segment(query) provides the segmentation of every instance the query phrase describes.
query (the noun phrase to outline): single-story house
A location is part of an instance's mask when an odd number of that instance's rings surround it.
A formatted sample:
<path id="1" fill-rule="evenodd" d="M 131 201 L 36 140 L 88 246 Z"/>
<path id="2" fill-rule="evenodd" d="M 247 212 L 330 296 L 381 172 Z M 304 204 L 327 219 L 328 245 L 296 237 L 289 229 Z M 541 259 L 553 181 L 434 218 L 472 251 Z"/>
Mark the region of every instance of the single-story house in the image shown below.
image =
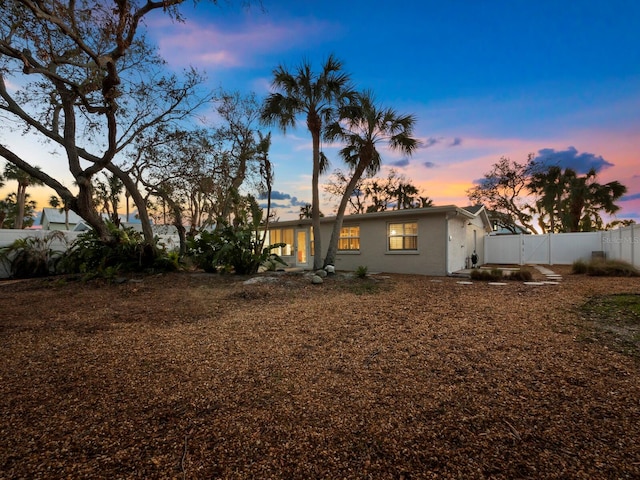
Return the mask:
<path id="1" fill-rule="evenodd" d="M 454 205 L 389 211 L 345 216 L 341 232 L 335 266 L 337 270 L 353 270 L 365 265 L 369 271 L 443 276 L 469 267 L 471 255 L 477 251 L 479 263 L 483 263 L 484 237 L 493 229 L 483 206 L 461 208 Z M 291 266 L 313 268 L 313 234 L 311 218 L 276 222 L 269 224 L 266 245 L 285 242 L 286 246 L 272 250 Z M 335 217 L 322 217 L 320 232 L 324 256 L 328 247 Z"/>

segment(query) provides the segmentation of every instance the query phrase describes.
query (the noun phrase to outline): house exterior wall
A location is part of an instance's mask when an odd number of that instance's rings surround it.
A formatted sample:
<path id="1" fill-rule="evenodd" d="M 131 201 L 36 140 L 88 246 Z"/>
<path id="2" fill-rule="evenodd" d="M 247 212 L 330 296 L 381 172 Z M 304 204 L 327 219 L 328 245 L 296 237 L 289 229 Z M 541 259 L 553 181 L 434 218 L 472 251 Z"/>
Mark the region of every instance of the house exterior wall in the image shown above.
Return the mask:
<path id="1" fill-rule="evenodd" d="M 366 266 L 369 271 L 431 275 L 446 275 L 446 258 L 444 253 L 446 248 L 446 227 L 445 214 L 425 216 L 417 215 L 413 216 L 404 216 L 400 219 L 394 217 L 369 219 L 361 217 L 356 220 L 352 220 L 346 217 L 343 226 L 360 226 L 360 250 L 356 252 L 338 252 L 335 265 L 338 270 L 354 270 L 361 266 Z M 416 251 L 388 251 L 388 224 L 400 222 L 404 223 L 416 221 L 418 226 Z M 323 250 L 327 248 L 330 239 L 332 224 L 322 225 L 322 242 Z"/>
<path id="2" fill-rule="evenodd" d="M 489 217 L 477 215 L 452 205 L 448 206 L 383 212 L 344 216 L 343 227 L 359 226 L 360 250 L 348 251 L 337 251 L 335 267 L 340 270 L 352 271 L 361 266 L 366 266 L 369 271 L 431 275 L 435 276 L 446 275 L 466 267 L 475 248 L 482 258 L 484 236 L 490 228 Z M 417 223 L 417 241 L 416 250 L 389 250 L 388 228 L 390 223 Z M 272 223 L 269 229 L 291 229 L 295 231 L 304 230 L 310 239 L 311 227 L 311 219 L 305 219 Z M 322 254 L 326 255 L 335 218 L 321 218 L 321 228 L 319 233 L 321 240 Z M 303 246 L 294 244 L 290 255 L 282 257 L 291 266 L 300 266 L 304 268 L 311 268 L 313 264 L 313 252 L 309 244 L 308 263 L 303 265 L 295 262 Z"/>

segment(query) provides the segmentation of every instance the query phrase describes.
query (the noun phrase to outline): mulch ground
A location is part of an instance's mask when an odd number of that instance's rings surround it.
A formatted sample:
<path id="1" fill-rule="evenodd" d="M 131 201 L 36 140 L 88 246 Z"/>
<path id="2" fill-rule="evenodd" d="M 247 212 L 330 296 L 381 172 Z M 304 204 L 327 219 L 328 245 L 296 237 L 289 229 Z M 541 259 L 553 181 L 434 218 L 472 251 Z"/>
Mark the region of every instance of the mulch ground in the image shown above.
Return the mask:
<path id="1" fill-rule="evenodd" d="M 0 478 L 50 478 L 303 479 L 307 478 L 390 479 L 457 478 L 640 479 L 640 361 L 600 342 L 589 341 L 588 321 L 579 307 L 595 295 L 613 293 L 640 293 L 640 279 L 598 278 L 566 275 L 559 285 L 529 286 L 517 281 L 504 286 L 458 284 L 456 279 L 397 275 L 379 276 L 367 282 L 335 275 L 318 287 L 301 275 L 280 274 L 273 283 L 244 285 L 241 278 L 184 273 L 148 277 L 118 285 L 60 279 L 0 281 Z"/>

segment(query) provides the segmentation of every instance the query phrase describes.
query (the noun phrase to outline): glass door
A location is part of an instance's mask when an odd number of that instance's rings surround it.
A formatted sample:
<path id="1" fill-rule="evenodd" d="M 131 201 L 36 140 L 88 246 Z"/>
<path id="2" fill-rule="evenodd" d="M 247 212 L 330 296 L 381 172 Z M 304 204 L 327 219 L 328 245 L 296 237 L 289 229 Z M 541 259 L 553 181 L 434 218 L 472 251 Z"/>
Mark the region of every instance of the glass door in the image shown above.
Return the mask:
<path id="1" fill-rule="evenodd" d="M 296 231 L 296 266 L 306 266 L 308 263 L 308 248 L 307 231 L 302 229 Z"/>

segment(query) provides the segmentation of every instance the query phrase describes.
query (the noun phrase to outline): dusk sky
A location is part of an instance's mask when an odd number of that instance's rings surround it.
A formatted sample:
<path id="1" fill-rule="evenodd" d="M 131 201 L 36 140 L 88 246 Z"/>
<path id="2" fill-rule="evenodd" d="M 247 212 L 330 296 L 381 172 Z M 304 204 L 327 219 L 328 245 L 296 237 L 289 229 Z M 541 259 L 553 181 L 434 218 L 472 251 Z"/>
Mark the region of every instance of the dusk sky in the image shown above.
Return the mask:
<path id="1" fill-rule="evenodd" d="M 264 1 L 262 7 L 241 8 L 238 3 L 222 1 L 220 8 L 201 2 L 185 9 L 186 24 L 174 23 L 158 14 L 148 17 L 149 34 L 172 69 L 179 70 L 190 65 L 206 72 L 210 87 L 243 92 L 254 91 L 261 99 L 269 93 L 272 70 L 280 63 L 291 69 L 307 58 L 317 71 L 330 53 L 341 59 L 358 89 L 371 89 L 381 104 L 417 116 L 416 135 L 424 144 L 410 159 L 394 153 L 383 153 L 384 168 L 397 168 L 438 205 L 454 204 L 462 207 L 469 203 L 465 192 L 504 155 L 523 163 L 531 152 L 551 162 L 585 173 L 590 167 L 598 168 L 600 183 L 617 180 L 629 188 L 617 218 L 640 220 L 640 2 L 634 0 L 526 1 L 414 1 L 404 2 Z M 270 158 L 274 164 L 277 213 L 281 219 L 296 218 L 301 205 L 311 201 L 311 140 L 302 118 L 297 129 L 283 134 L 274 128 Z M 333 168 L 341 167 L 336 147 L 324 146 Z M 320 206 L 329 215 L 335 201 Z M 45 161 L 35 162 L 47 170 Z"/>

